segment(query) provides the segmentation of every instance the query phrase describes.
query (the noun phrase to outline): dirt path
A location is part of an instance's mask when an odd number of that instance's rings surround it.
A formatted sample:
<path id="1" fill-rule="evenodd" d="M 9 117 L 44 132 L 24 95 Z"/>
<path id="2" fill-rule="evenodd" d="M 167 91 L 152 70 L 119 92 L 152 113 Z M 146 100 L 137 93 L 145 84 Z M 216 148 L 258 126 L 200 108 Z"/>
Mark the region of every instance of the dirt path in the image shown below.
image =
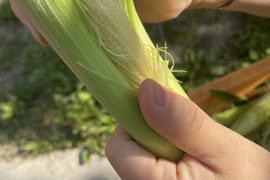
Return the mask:
<path id="1" fill-rule="evenodd" d="M 90 163 L 80 165 L 79 161 L 79 157 L 80 149 L 71 149 L 73 150 L 58 151 L 43 155 L 31 160 L 26 160 L 19 157 L 14 158 L 9 161 L 0 161 L 0 179 L 3 180 L 116 180 L 120 179 L 111 166 L 106 158 L 103 158 L 97 155 L 92 155 Z"/>

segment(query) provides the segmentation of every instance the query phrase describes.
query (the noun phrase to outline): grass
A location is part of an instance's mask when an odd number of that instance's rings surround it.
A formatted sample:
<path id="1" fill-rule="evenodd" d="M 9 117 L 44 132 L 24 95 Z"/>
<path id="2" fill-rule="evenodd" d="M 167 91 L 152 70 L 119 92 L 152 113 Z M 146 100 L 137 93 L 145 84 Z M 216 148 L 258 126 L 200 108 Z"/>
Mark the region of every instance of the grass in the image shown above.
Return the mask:
<path id="1" fill-rule="evenodd" d="M 5 30 L 0 32 L 0 82 L 11 85 L 11 89 L 0 88 L 1 95 L 0 100 L 0 144 L 16 144 L 22 152 L 32 156 L 58 149 L 80 147 L 84 149 L 82 153 L 86 162 L 91 153 L 96 152 L 104 156 L 104 146 L 114 129 L 116 122 L 87 91 L 67 67 L 49 47 L 45 48 L 39 45 L 15 17 L 6 2 L 0 5 L 0 27 Z M 262 18 L 241 14 L 216 11 L 186 11 L 176 20 L 157 25 L 146 25 L 148 31 L 155 43 L 162 43 L 167 40 L 169 47 L 177 60 L 176 69 L 185 69 L 188 73 L 175 74 L 183 83 L 183 87 L 188 91 L 216 78 L 243 67 L 270 55 L 269 20 Z M 211 32 L 200 34 L 202 27 L 211 27 L 220 22 L 226 23 L 223 18 L 231 15 L 239 20 L 231 29 L 229 34 L 217 35 L 213 38 Z M 4 80 L 7 74 L 15 74 L 14 78 Z M 20 71 L 14 70 L 14 66 L 19 66 Z"/>
<path id="2" fill-rule="evenodd" d="M 108 114 L 91 96 L 67 67 L 49 47 L 44 48 L 37 43 L 29 33 L 14 16 L 9 7 L 9 3 L 5 3 L 0 6 L 0 12 L 3 8 L 7 12 L 0 15 L 1 26 L 7 28 L 5 34 L 1 34 L 0 75 L 4 78 L 7 73 L 17 73 L 12 71 L 13 67 L 19 65 L 22 71 L 19 75 L 5 81 L 4 82 L 12 84 L 13 88 L 9 91 L 3 92 L 5 89 L 0 88 L 4 95 L 0 99 L 0 130 L 1 134 L 0 139 L 1 144 L 15 143 L 20 148 L 21 152 L 25 152 L 30 155 L 36 155 L 58 149 L 78 147 L 86 148 L 91 152 L 97 152 L 104 155 L 103 148 L 108 138 L 113 131 L 116 123 Z M 15 81 L 19 76 L 22 80 L 19 82 Z M 12 32 L 17 32 L 14 34 L 9 34 Z"/>

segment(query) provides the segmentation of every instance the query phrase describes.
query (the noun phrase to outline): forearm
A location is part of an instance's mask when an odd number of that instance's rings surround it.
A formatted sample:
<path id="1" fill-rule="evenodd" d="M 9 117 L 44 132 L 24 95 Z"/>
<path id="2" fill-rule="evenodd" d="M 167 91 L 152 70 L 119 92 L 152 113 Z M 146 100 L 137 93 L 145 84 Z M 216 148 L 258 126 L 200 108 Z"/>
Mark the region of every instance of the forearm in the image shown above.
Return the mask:
<path id="1" fill-rule="evenodd" d="M 224 10 L 241 12 L 245 12 L 246 13 L 264 17 L 266 17 L 270 18 L 270 0 L 235 0 L 235 2 L 229 6 L 223 9 Z M 203 9 L 201 8 L 208 9 L 217 9 L 224 4 L 230 0 L 193 0 L 188 9 Z"/>
<path id="2" fill-rule="evenodd" d="M 226 10 L 235 11 L 243 12 L 259 16 L 266 17 L 270 18 L 270 0 L 236 0 L 235 3 L 230 6 L 226 8 Z"/>

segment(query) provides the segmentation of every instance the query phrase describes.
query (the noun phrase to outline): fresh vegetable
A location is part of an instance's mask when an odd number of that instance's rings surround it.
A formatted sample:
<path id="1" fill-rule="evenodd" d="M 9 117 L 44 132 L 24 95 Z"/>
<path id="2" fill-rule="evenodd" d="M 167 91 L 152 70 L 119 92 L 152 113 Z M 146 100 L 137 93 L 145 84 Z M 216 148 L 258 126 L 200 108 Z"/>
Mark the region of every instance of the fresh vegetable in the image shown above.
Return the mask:
<path id="1" fill-rule="evenodd" d="M 175 92 L 187 98 L 187 96 L 173 75 L 168 67 L 169 62 L 167 48 L 159 48 L 154 46 L 149 38 L 140 21 L 137 14 L 132 0 L 15 0 L 19 5 L 55 51 L 84 84 L 95 98 L 106 108 L 111 115 L 115 117 L 125 130 L 140 144 L 158 157 L 174 161 L 178 161 L 184 153 L 149 127 L 143 118 L 140 111 L 137 98 L 139 85 L 145 78 L 151 78 Z M 165 52 L 165 61 L 161 58 L 159 52 Z"/>
<path id="2" fill-rule="evenodd" d="M 270 94 L 269 92 L 264 95 L 258 98 L 248 102 L 242 105 L 232 107 L 223 111 L 217 113 L 212 116 L 213 119 L 218 122 L 240 134 L 244 136 L 248 135 L 253 132 L 259 129 L 263 124 L 267 123 L 270 119 Z"/>
<path id="3" fill-rule="evenodd" d="M 211 117 L 217 122 L 218 122 L 223 125 L 227 127 L 229 127 L 242 115 L 251 108 L 254 103 L 249 103 L 242 105 L 233 107 L 220 112 L 216 113 L 212 116 Z"/>
<path id="4" fill-rule="evenodd" d="M 255 102 L 253 106 L 235 121 L 230 128 L 235 131 L 242 135 L 246 136 L 247 135 L 254 131 L 255 131 L 261 126 L 267 122 L 270 118 L 270 93 L 267 94 L 262 96 L 258 101 L 259 102 Z"/>

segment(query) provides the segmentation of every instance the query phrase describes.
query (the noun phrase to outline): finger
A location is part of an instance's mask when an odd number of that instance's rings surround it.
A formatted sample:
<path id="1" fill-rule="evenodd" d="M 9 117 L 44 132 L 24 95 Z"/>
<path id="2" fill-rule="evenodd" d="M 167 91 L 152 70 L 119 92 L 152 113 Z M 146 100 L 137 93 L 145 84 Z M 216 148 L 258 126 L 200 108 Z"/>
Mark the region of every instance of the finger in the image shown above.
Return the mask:
<path id="1" fill-rule="evenodd" d="M 18 18 L 25 26 L 26 27 L 28 28 L 31 33 L 38 42 L 44 46 L 48 45 L 48 42 L 46 40 L 35 27 L 32 23 L 28 18 L 26 15 L 17 4 L 17 3 L 14 2 L 14 0 L 10 0 L 10 4 L 12 9 L 14 13 Z"/>
<path id="2" fill-rule="evenodd" d="M 198 107 L 194 103 L 189 100 L 170 91 L 166 88 L 158 84 L 154 80 L 147 79 L 142 84 L 139 91 L 139 100 L 142 113 L 147 122 L 151 127 L 178 147 L 197 159 L 212 167 L 219 167 L 224 165 L 232 163 L 235 156 L 243 156 L 242 152 L 245 152 L 244 148 L 254 148 L 249 141 L 225 127 L 215 122 Z M 234 163 L 239 163 L 239 161 Z"/>
<path id="3" fill-rule="evenodd" d="M 165 160 L 161 159 L 156 159 L 156 157 L 136 143 L 122 128 L 118 125 L 114 133 L 106 145 L 105 152 L 108 159 L 111 164 L 115 170 L 122 179 L 134 180 L 141 179 L 139 180 L 150 179 L 156 179 L 164 176 L 165 177 L 169 174 L 171 178 L 172 176 L 176 177 L 176 167 L 175 163 L 169 162 Z"/>
<path id="4" fill-rule="evenodd" d="M 136 0 L 134 1 L 136 8 L 137 12 L 141 20 L 146 23 L 158 23 L 170 20 L 176 18 L 184 9 L 188 7 L 191 2 L 190 0 L 185 1 L 181 0 L 146 0 L 148 1 L 142 0 Z"/>

